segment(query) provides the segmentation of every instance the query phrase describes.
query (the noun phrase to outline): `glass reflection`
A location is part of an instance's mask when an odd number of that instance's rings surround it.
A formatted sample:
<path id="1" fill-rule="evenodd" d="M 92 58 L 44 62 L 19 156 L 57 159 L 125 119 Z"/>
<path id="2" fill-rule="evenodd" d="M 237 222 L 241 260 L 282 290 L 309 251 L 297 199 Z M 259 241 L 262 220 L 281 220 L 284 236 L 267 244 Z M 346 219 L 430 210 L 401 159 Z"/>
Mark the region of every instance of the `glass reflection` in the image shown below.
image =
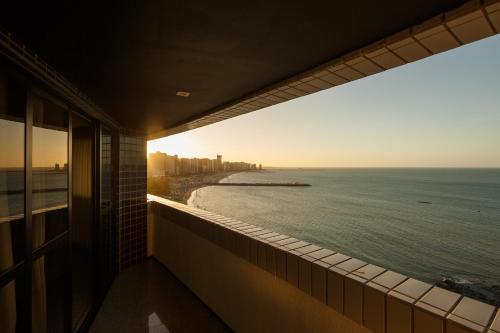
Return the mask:
<path id="1" fill-rule="evenodd" d="M 24 133 L 25 93 L 24 89 L 14 81 L 9 79 L 0 67 L 0 274 L 23 259 L 24 237 Z M 5 295 L 0 294 L 0 303 Z"/>
<path id="2" fill-rule="evenodd" d="M 32 179 L 33 195 L 32 199 L 33 215 L 33 247 L 36 248 L 65 231 L 68 226 L 67 212 L 68 186 L 68 114 L 65 109 L 54 103 L 33 95 L 33 116 Z"/>

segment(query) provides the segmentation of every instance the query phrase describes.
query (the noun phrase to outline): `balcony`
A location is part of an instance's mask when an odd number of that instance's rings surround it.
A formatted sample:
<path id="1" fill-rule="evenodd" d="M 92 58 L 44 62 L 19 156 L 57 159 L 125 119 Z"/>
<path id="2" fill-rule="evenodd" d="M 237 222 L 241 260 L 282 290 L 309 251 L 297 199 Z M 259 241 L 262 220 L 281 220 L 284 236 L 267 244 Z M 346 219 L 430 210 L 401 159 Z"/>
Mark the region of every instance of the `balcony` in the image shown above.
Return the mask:
<path id="1" fill-rule="evenodd" d="M 148 258 L 144 263 L 136 265 L 119 275 L 113 285 L 90 331 L 95 333 L 104 332 L 167 332 L 167 326 L 169 332 L 230 332 L 229 328 L 194 295 L 162 265 L 152 258 Z"/>
<path id="2" fill-rule="evenodd" d="M 123 273 L 115 282 L 92 328 L 92 332 L 116 331 L 125 330 L 142 332 L 149 322 L 150 332 L 183 331 L 223 332 L 233 330 L 239 332 L 375 332 L 420 333 L 499 332 L 500 314 L 494 307 L 339 253 L 236 220 L 149 195 L 148 212 L 148 251 L 154 258 Z"/>

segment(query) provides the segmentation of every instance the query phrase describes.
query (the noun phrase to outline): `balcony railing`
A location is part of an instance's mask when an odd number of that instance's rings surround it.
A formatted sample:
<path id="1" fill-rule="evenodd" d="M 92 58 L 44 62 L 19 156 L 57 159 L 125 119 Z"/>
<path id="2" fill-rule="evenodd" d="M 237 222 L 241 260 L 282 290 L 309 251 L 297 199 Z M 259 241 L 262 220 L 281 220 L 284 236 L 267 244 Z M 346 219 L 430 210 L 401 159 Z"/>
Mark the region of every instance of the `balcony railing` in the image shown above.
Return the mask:
<path id="1" fill-rule="evenodd" d="M 417 333 L 500 332 L 500 313 L 495 307 L 452 292 L 405 276 L 328 249 L 256 226 L 161 198 L 149 195 L 149 219 L 150 252 L 199 297 L 233 329 L 238 332 L 358 332 Z"/>

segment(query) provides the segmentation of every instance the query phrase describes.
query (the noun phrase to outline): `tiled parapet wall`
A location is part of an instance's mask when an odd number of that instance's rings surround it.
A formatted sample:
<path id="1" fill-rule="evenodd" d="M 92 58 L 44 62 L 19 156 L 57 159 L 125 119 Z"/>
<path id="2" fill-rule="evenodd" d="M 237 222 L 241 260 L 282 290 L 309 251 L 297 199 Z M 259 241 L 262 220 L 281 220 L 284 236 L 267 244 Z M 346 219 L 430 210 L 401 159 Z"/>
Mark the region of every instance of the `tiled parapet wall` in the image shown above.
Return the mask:
<path id="1" fill-rule="evenodd" d="M 495 307 L 443 289 L 329 249 L 247 223 L 164 199 L 149 195 L 148 198 L 159 205 L 152 207 L 153 214 L 168 216 L 168 220 L 215 244 L 220 247 L 268 272 L 277 278 L 285 281 L 355 322 L 376 333 L 456 333 L 477 332 L 500 333 L 500 314 Z"/>

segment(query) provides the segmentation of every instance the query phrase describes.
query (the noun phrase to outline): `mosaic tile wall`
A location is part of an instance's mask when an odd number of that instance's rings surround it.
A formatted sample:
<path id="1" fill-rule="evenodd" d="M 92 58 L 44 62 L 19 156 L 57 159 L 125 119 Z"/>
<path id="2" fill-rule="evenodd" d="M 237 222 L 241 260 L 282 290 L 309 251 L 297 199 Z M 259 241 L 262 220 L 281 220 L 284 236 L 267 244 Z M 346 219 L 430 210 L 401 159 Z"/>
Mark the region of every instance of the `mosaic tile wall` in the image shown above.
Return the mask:
<path id="1" fill-rule="evenodd" d="M 118 234 L 118 267 L 119 271 L 131 266 L 144 260 L 147 254 L 147 201 L 146 197 L 147 193 L 147 142 L 144 136 L 133 135 L 126 133 L 120 133 L 119 166 L 119 186 L 118 207 L 119 211 Z"/>

